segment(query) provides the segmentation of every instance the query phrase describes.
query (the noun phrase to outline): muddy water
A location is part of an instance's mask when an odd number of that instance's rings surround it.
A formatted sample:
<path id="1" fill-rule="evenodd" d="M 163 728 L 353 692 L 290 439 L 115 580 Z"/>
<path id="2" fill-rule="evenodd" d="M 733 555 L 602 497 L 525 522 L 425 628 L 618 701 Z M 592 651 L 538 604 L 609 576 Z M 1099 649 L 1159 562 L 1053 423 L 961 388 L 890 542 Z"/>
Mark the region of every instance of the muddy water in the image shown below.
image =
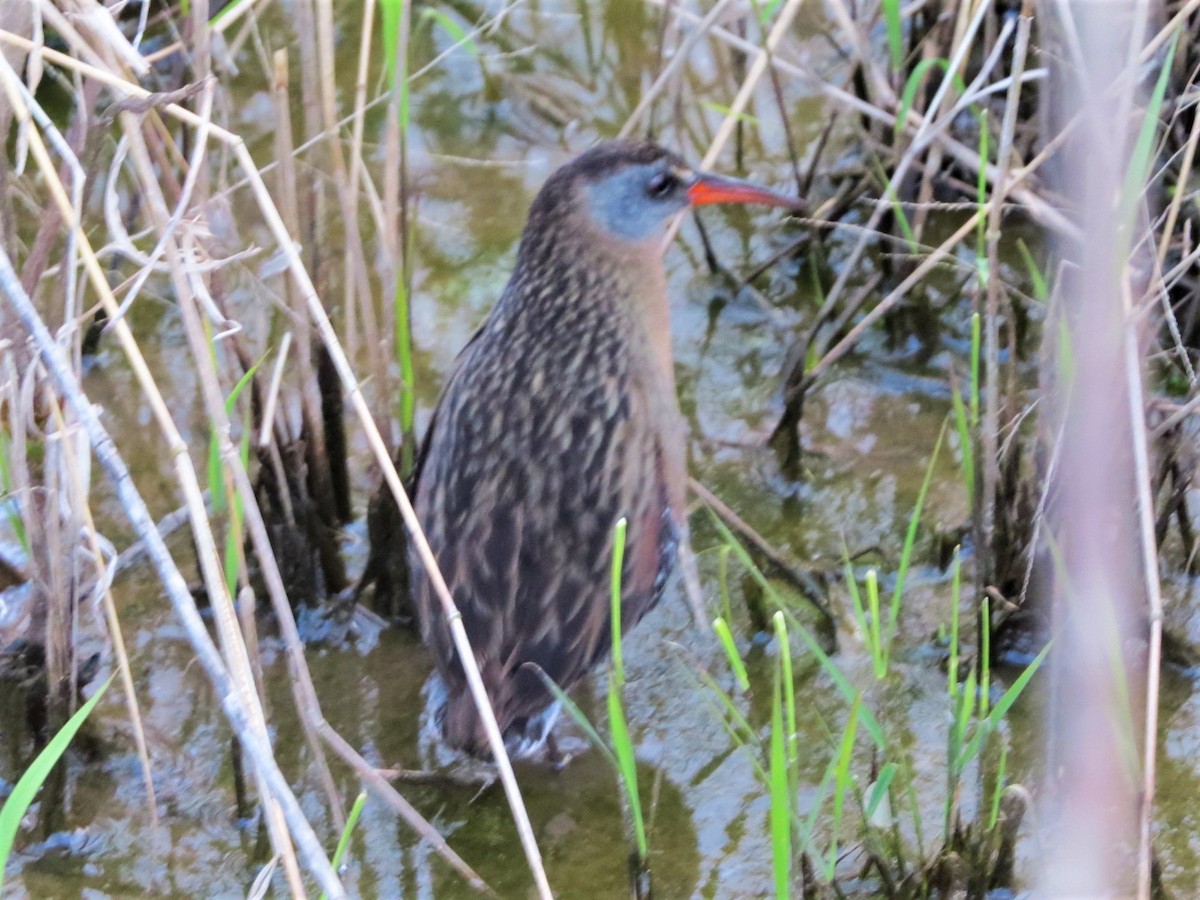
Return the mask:
<path id="1" fill-rule="evenodd" d="M 785 478 L 765 440 L 779 412 L 778 383 L 789 347 L 817 306 L 808 257 L 785 261 L 757 282 L 755 295 L 708 273 L 696 229 L 689 221 L 669 254 L 673 339 L 693 473 L 800 567 L 836 571 L 844 548 L 866 552 L 888 583 L 932 448 L 950 409 L 949 376 L 966 368 L 968 302 L 958 294 L 970 265 L 933 277 L 914 299 L 923 317 L 869 335 L 812 396 L 806 410 L 803 480 Z M 424 412 L 457 352 L 503 286 L 527 204 L 551 168 L 622 123 L 657 66 L 657 23 L 641 0 L 516 6 L 493 38 L 479 40 L 484 63 L 460 49 L 413 85 L 413 172 L 418 191 L 414 323 Z M 66 814 L 19 853 L 10 885 L 15 896 L 243 896 L 265 860 L 260 832 L 236 817 L 228 729 L 150 572 L 135 569 L 116 586 L 151 747 L 162 825 L 150 830 L 130 735 L 116 691 L 98 710 L 90 752 L 69 754 Z M 655 890 L 662 897 L 748 897 L 771 891 L 767 794 L 748 751 L 735 747 L 720 723 L 719 704 L 693 674 L 693 662 L 709 670 L 724 690 L 737 693 L 720 649 L 692 626 L 676 589 L 627 641 L 629 714 L 641 768 Z M 951 445 L 938 461 L 903 611 L 895 672 L 884 686 L 875 685 L 866 653 L 851 633 L 843 633 L 838 661 L 909 756 L 929 836 L 943 804 L 947 708 L 934 635 L 950 619 L 948 574 L 937 569 L 934 531 L 951 531 L 967 520 L 966 500 Z M 328 720 L 370 760 L 381 766 L 414 765 L 427 655 L 410 634 L 387 631 L 342 644 L 311 646 L 309 662 Z M 554 887 L 562 897 L 615 897 L 627 893 L 627 850 L 615 777 L 600 754 L 586 751 L 561 772 L 521 766 L 519 776 Z M 404 791 L 502 897 L 529 896 L 529 881 L 501 792 L 422 786 Z M 347 883 L 362 896 L 468 896 L 467 888 L 380 803 L 368 799 L 349 858 Z M 106 398 L 108 421 L 158 514 L 177 505 L 169 467 L 137 403 L 129 374 L 111 344 L 88 375 L 92 395 Z M 183 332 L 171 303 L 149 299 L 132 317 L 199 462 L 205 439 L 194 377 L 169 361 L 186 355 Z M 847 703 L 797 644 L 802 797 L 813 797 L 848 715 Z M 293 714 L 284 663 L 276 641 L 263 637 L 265 675 L 280 761 L 329 847 L 337 840 Z M 698 159 L 720 115 L 704 104 L 729 104 L 734 92 L 731 59 L 701 50 L 686 77 L 677 120 L 665 127 L 663 138 Z M 732 272 L 746 271 L 800 234 L 773 211 L 731 210 L 704 215 L 717 256 Z M 754 726 L 766 734 L 775 651 L 742 612 L 742 580 L 730 579 L 737 634 L 754 682 L 735 702 Z M 1188 680 L 1171 680 L 1164 777 L 1195 784 L 1200 712 Z M 767 183 L 789 184 L 785 145 L 769 90 L 760 93 L 746 135 L 751 175 Z M 785 83 L 790 123 L 806 159 L 830 112 L 799 84 Z M 1032 778 L 1039 745 L 1027 723 L 1039 710 L 1031 703 L 1017 706 L 1008 733 L 1011 779 Z M 0 771 L 15 772 L 29 757 L 19 707 L 1 709 Z M 1186 887 L 1200 850 L 1186 842 L 1163 847 L 1168 882 Z M 708 594 L 715 604 L 716 538 L 701 512 L 694 535 Z M 248 53 L 235 95 L 249 111 L 266 109 L 265 88 Z M 821 37 L 801 37 L 798 54 L 817 72 L 839 73 L 837 60 Z M 356 507 L 362 511 L 374 480 L 359 436 L 354 434 Z M 1163 822 L 1194 834 L 1192 808 L 1164 791 Z M 359 27 L 350 4 L 339 21 L 344 70 L 351 70 Z M 265 321 L 252 277 L 238 285 L 248 332 Z M 853 163 L 853 122 L 846 119 L 826 158 L 831 165 Z M 426 61 L 451 42 L 426 22 L 417 33 L 416 56 Z M 234 113 L 234 125 L 269 154 L 269 136 L 253 132 L 269 116 Z M 292 42 L 287 21 L 272 11 L 263 26 L 272 46 Z M 826 24 L 814 3 L 801 15 L 796 34 L 815 35 Z M 597 680 L 577 692 L 584 710 L 602 720 Z M 347 533 L 347 556 L 360 567 L 365 536 L 359 523 Z M 854 238 L 834 234 L 822 252 L 836 266 Z M 357 780 L 334 764 L 344 798 L 358 793 Z M 105 531 L 120 544 L 125 528 L 112 508 Z M 269 247 L 265 232 L 244 224 L 241 239 Z M 473 22 L 482 11 L 464 2 L 450 12 Z M 830 602 L 848 620 L 845 593 L 835 585 Z M 866 752 L 855 764 L 861 788 L 870 781 Z M 378 116 L 368 124 L 368 142 L 382 141 Z M 175 539 L 172 547 L 188 559 L 187 541 Z M 720 168 L 733 171 L 733 154 L 725 152 Z M 818 271 L 827 288 L 836 270 Z"/>

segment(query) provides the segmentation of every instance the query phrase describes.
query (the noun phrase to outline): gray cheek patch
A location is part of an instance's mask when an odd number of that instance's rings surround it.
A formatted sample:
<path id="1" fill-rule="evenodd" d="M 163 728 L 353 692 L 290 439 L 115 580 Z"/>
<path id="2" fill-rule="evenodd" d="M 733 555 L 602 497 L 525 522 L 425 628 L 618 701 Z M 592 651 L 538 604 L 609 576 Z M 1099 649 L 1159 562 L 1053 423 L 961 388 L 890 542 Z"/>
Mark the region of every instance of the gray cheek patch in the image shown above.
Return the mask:
<path id="1" fill-rule="evenodd" d="M 638 242 L 651 238 L 668 217 L 686 204 L 653 200 L 645 195 L 644 184 L 651 174 L 647 167 L 637 167 L 616 174 L 598 183 L 586 186 L 588 208 L 595 221 L 606 230 L 623 239 Z"/>

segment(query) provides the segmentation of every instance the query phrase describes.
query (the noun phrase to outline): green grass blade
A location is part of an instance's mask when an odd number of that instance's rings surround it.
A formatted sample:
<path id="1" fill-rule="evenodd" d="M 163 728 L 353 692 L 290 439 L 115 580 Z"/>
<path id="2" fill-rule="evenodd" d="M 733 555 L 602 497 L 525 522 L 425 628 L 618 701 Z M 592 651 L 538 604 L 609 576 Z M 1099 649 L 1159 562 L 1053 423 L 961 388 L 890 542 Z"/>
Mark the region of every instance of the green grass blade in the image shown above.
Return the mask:
<path id="1" fill-rule="evenodd" d="M 791 836 L 791 807 L 788 769 L 781 696 L 782 667 L 777 665 L 775 673 L 772 710 L 769 769 L 770 775 L 770 824 L 774 878 L 777 898 L 784 900 L 790 896 Z"/>
<path id="2" fill-rule="evenodd" d="M 397 82 L 397 64 L 401 15 L 401 4 L 406 0 L 380 0 L 380 7 L 382 19 L 384 58 L 388 76 L 389 89 L 395 90 Z"/>
<path id="3" fill-rule="evenodd" d="M 826 880 L 832 881 L 836 873 L 838 841 L 847 792 L 850 791 L 852 779 L 850 769 L 861 703 L 861 699 L 856 696 L 854 700 L 849 718 L 843 734 L 837 758 L 833 800 L 833 811 L 832 836 L 826 868 Z"/>
<path id="4" fill-rule="evenodd" d="M 866 607 L 863 601 L 850 560 L 848 550 L 843 541 L 843 568 L 846 585 L 852 601 L 851 606 L 855 622 L 869 647 L 873 645 L 877 639 L 871 635 L 871 624 L 866 615 Z"/>
<path id="5" fill-rule="evenodd" d="M 0 429 L 0 501 L 4 500 L 12 490 L 12 482 L 9 461 L 11 453 L 12 440 L 6 425 Z M 23 551 L 27 557 L 31 554 L 31 545 L 18 507 L 6 501 L 3 506 L 10 527 L 19 541 Z"/>
<path id="6" fill-rule="evenodd" d="M 0 810 L 0 890 L 2 890 L 6 863 L 22 820 L 39 790 L 83 723 L 88 717 L 106 691 L 115 676 L 110 676 L 95 692 L 91 698 L 76 711 L 36 757 L 20 778 Z"/>
<path id="7" fill-rule="evenodd" d="M 980 631 L 980 717 L 987 717 L 990 701 L 991 628 L 990 603 L 989 598 L 985 596 L 981 602 L 979 615 Z"/>
<path id="8" fill-rule="evenodd" d="M 220 447 L 215 431 L 210 438 L 208 460 L 208 479 L 213 515 L 219 514 L 225 510 L 227 501 L 220 454 Z M 254 364 L 237 382 L 225 401 L 225 412 L 228 417 L 232 417 L 237 402 L 243 390 L 252 380 L 265 358 L 265 356 Z"/>
<path id="9" fill-rule="evenodd" d="M 253 2 L 253 0 L 234 0 L 210 18 L 209 23 L 210 30 L 218 30 L 222 21 L 234 15 L 240 8 L 244 7 Z M 184 14 L 187 14 L 186 9 L 183 9 Z"/>
<path id="10" fill-rule="evenodd" d="M 1035 658 L 1017 678 L 992 708 L 982 723 L 987 728 L 979 728 L 966 748 L 968 760 L 976 755 L 987 732 L 996 728 L 1044 662 L 1052 642 L 1046 645 Z"/>
<path id="11" fill-rule="evenodd" d="M 854 703 L 860 710 L 862 722 L 872 739 L 881 750 L 886 750 L 886 739 L 881 726 L 868 707 L 861 703 L 858 693 L 853 687 L 837 665 L 824 650 L 806 626 L 787 611 L 783 601 L 774 587 L 762 574 L 745 549 L 719 518 L 710 510 L 711 522 L 723 541 L 733 548 L 734 553 L 743 567 L 755 582 L 789 620 L 790 626 L 799 636 L 807 648 L 816 658 L 820 667 L 833 682 L 848 703 Z"/>
<path id="12" fill-rule="evenodd" d="M 1179 29 L 1172 40 L 1145 111 L 1143 122 L 1132 152 L 1121 194 L 1118 218 L 1118 229 L 1123 234 L 1126 248 L 1133 228 L 1136 207 L 1144 191 L 1154 157 L 1154 145 L 1159 126 L 1160 115 L 1177 47 L 1183 31 Z M 1123 252 L 1117 258 L 1123 263 L 1125 256 Z"/>
<path id="13" fill-rule="evenodd" d="M 367 792 L 360 792 L 355 801 L 350 812 L 334 853 L 332 860 L 332 865 L 335 870 L 339 868 L 348 849 L 351 836 L 354 828 L 360 816 L 367 797 Z"/>
<path id="14" fill-rule="evenodd" d="M 916 93 L 925 74 L 933 67 L 938 67 L 944 72 L 948 70 L 949 66 L 948 60 L 941 57 L 923 59 L 915 65 L 906 82 L 896 116 L 895 129 L 896 135 L 900 132 L 914 103 Z M 965 85 L 959 75 L 955 74 L 951 82 L 960 95 L 965 91 Z"/>
<path id="15" fill-rule="evenodd" d="M 869 796 L 865 811 L 865 818 L 870 821 L 878 809 L 881 802 L 887 797 L 890 786 L 898 770 L 898 766 L 894 763 L 889 762 L 881 769 Z"/>
<path id="16" fill-rule="evenodd" d="M 612 670 L 618 687 L 623 687 L 625 680 L 621 642 L 622 629 L 621 624 L 621 589 L 627 526 L 627 520 L 623 517 L 617 521 L 614 531 L 614 541 L 611 566 L 610 589 L 612 648 Z"/>
<path id="17" fill-rule="evenodd" d="M 877 571 L 873 568 L 867 571 L 865 581 L 865 589 L 867 596 L 867 603 L 871 626 L 871 632 L 874 637 L 871 643 L 871 651 L 874 671 L 877 679 L 882 679 L 887 676 L 888 660 L 888 648 L 881 638 L 884 632 L 880 609 L 880 598 Z"/>
<path id="18" fill-rule="evenodd" d="M 750 687 L 749 677 L 731 631 L 725 619 L 718 616 L 713 622 L 713 628 L 725 652 L 739 687 L 743 691 L 748 691 Z"/>
<path id="19" fill-rule="evenodd" d="M 621 777 L 621 768 L 616 756 L 580 708 L 558 684 L 554 682 L 544 670 L 532 663 L 527 663 L 555 698 L 577 724 L 594 747 L 601 752 L 612 767 L 616 776 Z"/>
<path id="20" fill-rule="evenodd" d="M 421 23 L 429 22 L 441 27 L 456 45 L 463 45 L 476 59 L 481 55 L 480 50 L 473 37 L 459 24 L 455 18 L 443 10 L 426 7 L 421 10 L 420 19 Z"/>
<path id="21" fill-rule="evenodd" d="M 338 841 L 331 863 L 335 872 L 339 870 L 349 846 L 352 833 L 360 816 L 367 797 L 367 792 L 360 792 L 355 801 L 348 816 L 344 827 Z M 325 900 L 326 894 L 322 891 L 321 898 Z"/>
<path id="22" fill-rule="evenodd" d="M 1005 787 L 1008 750 L 1007 745 L 1002 744 L 992 797 L 988 820 L 987 830 L 992 831 L 997 825 L 1000 804 Z"/>
<path id="23" fill-rule="evenodd" d="M 973 508 L 975 484 L 974 457 L 973 445 L 971 441 L 968 414 L 964 403 L 958 389 L 952 386 L 951 391 L 952 408 L 956 432 L 958 436 L 961 455 L 961 470 L 964 486 L 967 493 L 968 507 Z"/>
<path id="24" fill-rule="evenodd" d="M 1046 279 L 1028 247 L 1022 238 L 1017 238 L 1017 248 L 1021 255 L 1027 270 L 1035 299 L 1044 304 L 1048 301 L 1049 291 Z"/>
<path id="25" fill-rule="evenodd" d="M 970 373 L 971 377 L 970 390 L 970 424 L 972 428 L 978 427 L 979 421 L 980 399 L 980 363 L 981 341 L 981 316 L 977 313 L 973 313 L 971 323 Z"/>
<path id="26" fill-rule="evenodd" d="M 727 545 L 722 544 L 718 549 L 718 579 L 722 616 L 727 623 L 733 621 L 732 606 L 728 584 L 728 561 L 731 548 Z"/>
<path id="27" fill-rule="evenodd" d="M 958 695 L 958 682 L 960 627 L 961 567 L 961 548 L 956 546 L 953 557 L 951 578 L 952 582 L 952 598 L 950 643 L 947 675 L 948 679 L 947 692 L 948 697 L 952 700 Z"/>
<path id="28" fill-rule="evenodd" d="M 614 677 L 609 680 L 608 701 L 609 722 L 616 756 L 630 809 L 639 859 L 644 862 L 647 858 L 648 850 L 639 792 L 635 757 L 620 697 L 620 688 Z"/>
<path id="29" fill-rule="evenodd" d="M 790 644 L 785 617 L 780 610 L 773 615 L 773 624 L 779 646 L 779 661 L 783 683 L 783 699 L 786 717 L 788 740 L 788 762 L 790 767 L 794 767 L 797 761 L 796 742 L 798 738 L 794 686 L 794 678 Z"/>
<path id="30" fill-rule="evenodd" d="M 711 101 L 701 99 L 700 104 L 724 117 L 732 117 L 737 121 L 757 127 L 761 124 L 759 119 L 753 115 L 745 112 L 738 112 L 727 106 Z"/>
<path id="31" fill-rule="evenodd" d="M 903 63 L 904 59 L 903 30 L 900 7 L 900 0 L 883 0 L 882 7 L 892 65 L 895 70 L 899 71 Z"/>

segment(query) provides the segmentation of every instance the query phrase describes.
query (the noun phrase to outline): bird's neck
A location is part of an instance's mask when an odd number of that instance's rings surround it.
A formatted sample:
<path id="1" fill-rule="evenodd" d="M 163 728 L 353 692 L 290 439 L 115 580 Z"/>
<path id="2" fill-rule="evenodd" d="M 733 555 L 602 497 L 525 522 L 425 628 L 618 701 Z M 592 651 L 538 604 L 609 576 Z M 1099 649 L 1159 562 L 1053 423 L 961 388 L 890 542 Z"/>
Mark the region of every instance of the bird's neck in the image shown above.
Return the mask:
<path id="1" fill-rule="evenodd" d="M 629 350 L 643 356 L 674 396 L 674 384 L 666 279 L 660 240 L 635 243 L 608 236 L 578 222 L 566 221 L 523 237 L 513 278 L 497 312 L 502 320 L 524 319 L 542 326 L 549 323 L 561 324 L 561 329 L 578 328 L 582 334 L 598 327 L 619 329 Z"/>

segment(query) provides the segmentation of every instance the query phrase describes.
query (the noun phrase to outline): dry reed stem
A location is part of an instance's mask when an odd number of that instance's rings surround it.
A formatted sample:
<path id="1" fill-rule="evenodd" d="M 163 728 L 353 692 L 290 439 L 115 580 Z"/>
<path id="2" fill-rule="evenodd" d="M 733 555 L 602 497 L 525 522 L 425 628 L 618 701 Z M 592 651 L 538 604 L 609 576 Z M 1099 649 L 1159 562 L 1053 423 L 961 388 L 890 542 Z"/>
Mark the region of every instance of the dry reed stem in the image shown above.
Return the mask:
<path id="1" fill-rule="evenodd" d="M 693 477 L 688 477 L 688 486 L 694 495 L 724 522 L 731 530 L 739 533 L 798 588 L 802 591 L 806 599 L 824 618 L 831 629 L 836 629 L 837 621 L 829 608 L 821 599 L 820 592 L 814 588 L 811 578 L 805 578 L 799 567 L 788 560 L 756 530 L 703 484 Z"/>
<path id="2" fill-rule="evenodd" d="M 257 6 L 271 2 L 271 0 L 240 0 L 234 9 L 214 24 L 209 22 L 206 27 L 212 31 L 222 34 L 232 26 L 255 10 Z M 175 41 L 143 57 L 150 66 L 171 55 L 178 52 L 183 52 L 186 48 L 182 41 Z"/>
<path id="3" fill-rule="evenodd" d="M 844 0 L 831 0 L 829 7 L 836 21 L 848 38 L 854 51 L 854 59 L 865 71 L 871 84 L 885 105 L 889 107 L 896 107 L 896 96 L 886 77 L 879 70 L 875 56 L 871 51 L 864 35 L 845 6 Z M 960 3 L 959 8 L 960 12 L 965 8 Z M 931 106 L 936 109 L 936 100 Z"/>
<path id="4" fill-rule="evenodd" d="M 1164 265 L 1180 210 L 1186 191 L 1182 189 L 1187 185 L 1196 156 L 1197 147 L 1200 142 L 1200 108 L 1194 116 L 1187 143 L 1182 155 L 1179 176 L 1177 182 L 1179 189 L 1174 192 L 1168 207 L 1166 219 L 1161 232 L 1157 261 L 1160 268 Z"/>
<path id="5" fill-rule="evenodd" d="M 64 398 L 85 430 L 93 451 L 112 483 L 119 503 L 145 545 L 171 602 L 235 732 L 242 737 L 244 747 L 269 788 L 271 796 L 277 798 L 302 854 L 318 883 L 331 898 L 346 896 L 316 837 L 274 759 L 272 751 L 253 722 L 244 690 L 233 681 L 222 657 L 209 635 L 185 581 L 158 532 L 129 470 L 77 380 L 69 362 L 38 315 L 20 283 L 7 253 L 0 247 L 0 290 L 29 334 L 58 394 Z M 85 262 L 91 269 L 94 259 L 85 235 L 79 236 Z M 131 360 L 131 365 L 145 367 L 139 356 Z M 152 393 L 146 400 L 152 404 L 162 402 Z M 186 455 L 186 446 L 175 450 L 176 457 Z"/>
<path id="6" fill-rule="evenodd" d="M 345 188 L 352 207 L 351 218 L 357 222 L 359 202 L 359 182 L 363 168 L 362 155 L 364 136 L 366 98 L 376 1 L 364 0 L 360 35 L 359 56 L 355 79 L 350 152 L 350 167 Z M 351 303 L 346 305 L 345 322 L 347 351 L 350 358 L 358 358 L 358 318 L 355 305 Z M 347 247 L 345 255 L 347 269 L 351 264 L 350 251 Z M 370 293 L 368 290 L 362 298 L 363 303 L 370 304 Z M 335 136 L 341 127 L 340 123 L 335 130 Z"/>
<path id="7" fill-rule="evenodd" d="M 213 427 L 228 486 L 231 509 L 234 493 L 241 499 L 244 525 L 250 528 L 252 545 L 263 570 L 274 569 L 277 564 L 268 539 L 265 524 L 240 454 L 230 438 L 231 427 L 211 354 L 218 338 L 207 339 L 197 314 L 187 303 L 199 300 L 197 293 L 205 289 L 203 281 L 190 271 L 184 285 L 177 284 L 176 291 L 196 363 L 207 415 Z M 314 727 L 304 714 L 308 708 L 296 685 L 297 678 L 293 667 L 293 693 L 303 732 L 311 752 L 319 780 L 326 795 L 336 830 L 340 831 L 345 825 L 345 814 L 324 752 Z M 264 706 L 266 702 L 260 663 L 257 657 L 257 638 L 254 617 L 246 615 L 247 604 L 239 603 L 238 608 L 257 686 Z M 149 203 L 152 216 L 162 217 L 165 212 L 161 197 L 152 197 Z M 242 535 L 237 534 L 232 542 L 239 559 L 243 552 Z M 191 258 L 196 254 L 185 253 L 181 258 L 177 250 L 172 259 Z M 286 854 L 281 860 L 287 873 L 289 864 Z M 281 590 L 282 605 L 288 604 Z M 206 107 L 201 114 L 206 118 L 209 111 Z M 244 558 L 239 571 L 245 573 Z"/>
<path id="8" fill-rule="evenodd" d="M 797 386 L 802 391 L 812 384 L 820 375 L 854 346 L 862 334 L 901 300 L 905 298 L 909 289 L 917 285 L 955 246 L 969 235 L 990 207 L 989 203 L 983 206 L 956 231 L 936 248 L 894 289 L 875 306 L 807 371 Z"/>
<path id="9" fill-rule="evenodd" d="M 80 478 L 80 466 L 69 441 L 64 439 L 62 445 L 69 478 L 69 487 L 74 496 L 72 506 L 80 509 L 90 553 L 96 566 L 97 589 L 101 599 L 113 647 L 127 710 L 134 735 L 135 746 L 146 791 L 151 829 L 157 829 L 159 824 L 156 795 L 147 745 L 130 663 L 111 587 L 116 572 L 115 557 L 111 566 L 106 567 L 98 533 L 88 500 L 88 493 Z M 62 410 L 58 403 L 49 404 L 59 433 L 65 438 L 69 430 Z"/>
<path id="10" fill-rule="evenodd" d="M 230 437 L 229 424 L 224 412 L 224 404 L 201 320 L 196 290 L 201 284 L 183 268 L 184 251 L 166 230 L 171 217 L 137 118 L 130 113 L 121 113 L 120 120 L 130 147 L 134 167 L 139 176 L 142 196 L 147 200 L 151 217 L 160 233 L 165 235 L 165 252 L 183 323 L 195 363 L 204 407 L 222 458 L 228 466 L 230 458 L 241 461 Z M 244 692 L 258 736 L 269 743 L 265 712 L 255 683 L 249 651 L 225 579 L 211 524 L 205 514 L 192 518 L 192 529 L 203 579 L 217 626 L 219 641 L 231 671 Z M 280 856 L 293 895 L 304 897 L 303 882 L 282 812 L 270 798 L 260 774 L 256 772 L 273 847 Z M 200 489 L 196 473 L 188 460 L 184 474 L 184 491 L 199 495 Z M 200 115 L 201 125 L 197 132 L 204 133 L 210 109 L 203 109 Z M 183 444 L 172 421 L 169 427 Z M 197 154 L 207 144 L 197 141 Z M 187 173 L 190 180 L 194 169 Z M 128 328 L 124 321 L 118 325 Z"/>
<path id="11" fill-rule="evenodd" d="M 263 409 L 261 427 L 258 443 L 259 449 L 266 449 L 271 443 L 276 407 L 284 370 L 292 341 L 292 331 L 290 330 L 284 334 L 280 344 L 269 384 Z"/>
<path id="12" fill-rule="evenodd" d="M 1032 16 L 1023 15 L 1019 19 L 1012 59 L 1010 83 L 1000 130 L 1000 140 L 996 156 L 1000 177 L 993 185 L 985 238 L 988 264 L 985 314 L 983 318 L 985 381 L 983 420 L 980 425 L 982 453 L 978 455 L 977 470 L 982 476 L 980 505 L 975 512 L 980 532 L 977 545 L 981 562 L 976 571 L 977 596 L 982 597 L 982 591 L 993 579 L 995 566 L 994 535 L 998 487 L 1001 475 L 998 444 L 1001 384 L 1000 380 L 999 347 L 1000 262 L 999 255 L 1003 206 L 1009 186 L 1007 180 L 1021 92 L 1021 75 L 1024 69 L 1032 22 Z"/>
<path id="13" fill-rule="evenodd" d="M 338 124 L 335 94 L 337 83 L 337 69 L 334 59 L 334 32 L 331 0 L 316 0 L 317 14 L 317 55 L 321 68 L 320 110 L 325 134 L 329 136 L 328 145 L 330 162 L 342 220 L 344 246 L 343 251 L 347 264 L 344 279 L 348 283 L 344 304 L 348 312 L 357 304 L 373 306 L 366 254 L 358 217 L 357 180 L 352 178 L 348 169 Z M 387 396 L 389 392 L 388 380 L 380 380 L 375 389 L 378 396 Z M 375 373 L 377 378 L 387 379 L 388 371 L 386 365 Z M 362 115 L 355 120 L 361 135 Z M 379 403 L 379 411 L 387 411 L 387 405 Z M 317 425 L 323 428 L 323 424 L 318 417 Z"/>
<path id="14" fill-rule="evenodd" d="M 869 242 L 869 230 L 876 228 L 890 208 L 889 195 L 895 195 L 918 154 L 927 146 L 927 140 L 931 140 L 930 132 L 935 126 L 935 119 L 953 84 L 952 76 L 964 59 L 972 38 L 980 25 L 990 5 L 991 0 L 983 0 L 972 20 L 966 36 L 953 55 L 938 88 L 930 102 L 926 115 L 921 122 L 906 149 L 897 162 L 889 179 L 885 196 L 877 201 L 864 227 L 866 230 L 855 243 L 846 259 L 841 263 L 839 274 L 826 296 L 826 304 L 832 307 L 840 297 L 850 279 L 857 270 L 857 265 Z M 941 119 L 941 125 L 948 124 L 950 116 Z"/>
<path id="15" fill-rule="evenodd" d="M 363 426 L 368 441 L 400 510 L 446 615 L 474 699 L 479 710 L 521 838 L 523 848 L 543 898 L 551 896 L 531 826 L 462 621 L 391 460 L 332 325 L 272 199 L 241 137 L 219 126 L 211 125 L 211 136 L 226 145 L 245 172 L 263 217 L 281 248 L 342 383 Z M 145 99 L 150 92 L 121 78 L 52 50 L 45 50 L 47 60 L 101 81 L 127 97 Z M 172 116 L 193 128 L 200 126 L 199 116 L 171 102 L 162 108 Z M 103 296 L 110 293 L 88 244 L 88 269 L 92 278 L 101 277 L 95 288 Z M 156 391 L 148 395 L 155 413 L 170 418 Z M 30 43 L 19 36 L 0 30 L 0 39 L 19 46 Z M 118 323 L 117 336 L 132 343 L 132 336 Z M 134 343 L 135 369 L 146 367 Z M 174 453 L 186 457 L 186 446 L 180 442 Z"/>

